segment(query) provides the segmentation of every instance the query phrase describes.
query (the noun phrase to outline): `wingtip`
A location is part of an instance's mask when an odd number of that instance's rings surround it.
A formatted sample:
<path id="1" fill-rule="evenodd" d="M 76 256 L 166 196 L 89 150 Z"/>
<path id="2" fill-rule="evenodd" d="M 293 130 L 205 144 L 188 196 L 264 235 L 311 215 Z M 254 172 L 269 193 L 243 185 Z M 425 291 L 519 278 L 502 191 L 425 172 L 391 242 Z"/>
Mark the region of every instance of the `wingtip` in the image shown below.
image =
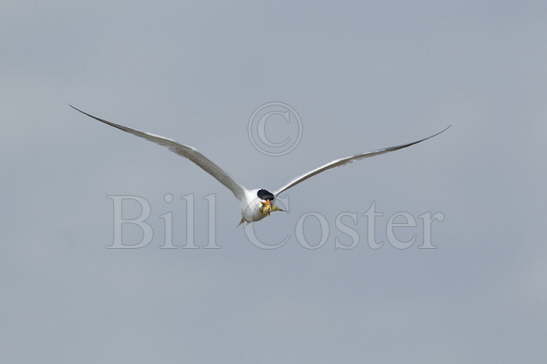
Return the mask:
<path id="1" fill-rule="evenodd" d="M 453 126 L 453 124 L 448 124 L 448 126 L 447 126 L 443 129 L 432 135 L 428 138 L 426 139 L 432 138 L 439 135 L 443 133 Z"/>
<path id="2" fill-rule="evenodd" d="M 93 118 L 97 119 L 97 118 L 88 113 L 77 107 L 71 104 L 68 104 L 69 107 L 83 114 Z"/>
<path id="3" fill-rule="evenodd" d="M 68 106 L 74 110 L 78 111 L 78 112 L 82 113 L 84 112 L 75 106 L 71 104 L 67 104 Z"/>

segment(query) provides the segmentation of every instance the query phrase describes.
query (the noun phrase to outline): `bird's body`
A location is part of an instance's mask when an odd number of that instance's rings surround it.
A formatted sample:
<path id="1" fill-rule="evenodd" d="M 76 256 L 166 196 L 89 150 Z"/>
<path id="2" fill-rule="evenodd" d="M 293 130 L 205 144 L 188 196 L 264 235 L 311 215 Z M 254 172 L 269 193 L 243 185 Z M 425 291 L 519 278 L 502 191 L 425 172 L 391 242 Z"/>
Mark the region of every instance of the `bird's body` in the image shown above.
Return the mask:
<path id="1" fill-rule="evenodd" d="M 263 202 L 257 195 L 258 189 L 254 189 L 252 190 L 248 190 L 246 193 L 245 199 L 241 200 L 241 216 L 242 222 L 255 222 L 260 220 L 267 216 L 262 210 L 263 208 Z"/>
<path id="2" fill-rule="evenodd" d="M 171 139 L 150 133 L 142 132 L 92 115 L 70 105 L 74 109 L 90 117 L 103 123 L 166 147 L 175 153 L 180 155 L 190 160 L 212 176 L 231 191 L 240 202 L 241 212 L 241 218 L 240 223 L 249 223 L 258 221 L 268 216 L 274 211 L 284 211 L 274 204 L 275 199 L 279 196 L 279 194 L 313 176 L 332 168 L 344 165 L 353 161 L 378 155 L 401 149 L 406 148 L 431 138 L 445 131 L 448 127 L 433 135 L 410 143 L 384 148 L 371 152 L 357 154 L 335 160 L 321 166 L 294 179 L 284 186 L 274 191 L 273 193 L 263 188 L 257 189 L 249 189 L 238 183 L 217 165 L 194 148 L 190 146 L 178 143 Z"/>
<path id="3" fill-rule="evenodd" d="M 247 190 L 244 198 L 241 202 L 241 222 L 249 223 L 258 221 L 269 215 L 274 211 L 284 211 L 272 203 L 275 199 L 275 197 L 272 193 L 263 189 L 254 189 L 252 190 Z M 270 195 L 265 198 L 259 191 L 263 191 Z"/>

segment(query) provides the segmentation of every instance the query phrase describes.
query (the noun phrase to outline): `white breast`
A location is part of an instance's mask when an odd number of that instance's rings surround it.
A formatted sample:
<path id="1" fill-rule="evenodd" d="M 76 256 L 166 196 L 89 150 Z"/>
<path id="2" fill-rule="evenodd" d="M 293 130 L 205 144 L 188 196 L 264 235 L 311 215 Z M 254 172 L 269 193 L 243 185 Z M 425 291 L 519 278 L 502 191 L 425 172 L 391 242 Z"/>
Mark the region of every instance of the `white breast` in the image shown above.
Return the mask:
<path id="1" fill-rule="evenodd" d="M 247 222 L 251 222 L 258 221 L 265 217 L 260 210 L 261 206 L 260 200 L 257 195 L 258 188 L 254 190 L 246 191 L 246 200 L 241 202 L 241 214 L 243 219 Z"/>

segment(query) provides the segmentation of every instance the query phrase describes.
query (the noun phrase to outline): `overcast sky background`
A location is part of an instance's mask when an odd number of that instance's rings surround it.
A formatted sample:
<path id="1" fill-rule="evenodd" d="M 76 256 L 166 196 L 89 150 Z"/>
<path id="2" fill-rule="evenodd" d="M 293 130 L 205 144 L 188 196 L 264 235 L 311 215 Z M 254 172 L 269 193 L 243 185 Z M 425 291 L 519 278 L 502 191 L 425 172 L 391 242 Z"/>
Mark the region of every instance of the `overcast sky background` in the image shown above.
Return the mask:
<path id="1" fill-rule="evenodd" d="M 2 110 L 2 242 L 0 249 L 0 362 L 10 363 L 214 363 L 364 363 L 463 363 L 544 363 L 547 356 L 547 284 L 545 136 L 547 132 L 547 4 L 543 1 L 404 1 L 328 3 L 279 1 L 195 2 L 178 1 L 144 4 L 133 1 L 3 1 L 0 6 L 0 91 Z M 247 186 L 275 188 L 297 175 L 336 157 L 409 141 L 426 136 L 452 123 L 454 127 L 438 138 L 410 149 L 353 164 L 316 177 L 289 191 L 290 214 L 275 214 L 255 226 L 261 237 L 276 239 L 288 232 L 293 235 L 283 248 L 267 251 L 255 248 L 235 226 L 239 220 L 238 203 L 224 187 L 187 161 L 159 147 L 88 119 L 65 106 L 69 103 L 124 124 L 196 146 Z M 364 212 L 373 201 L 387 217 L 400 210 L 416 214 L 441 211 L 447 218 L 433 227 L 434 250 L 367 247 L 365 218 L 359 218 L 360 246 L 350 251 L 334 250 L 334 238 L 349 239 L 334 230 L 324 247 L 312 252 L 301 247 L 293 236 L 296 223 L 305 212 L 321 212 L 334 229 L 334 216 L 343 211 Z M 249 117 L 257 107 L 273 100 L 291 104 L 303 118 L 303 140 L 288 156 L 272 157 L 256 152 L 246 134 Z M 112 250 L 112 203 L 108 194 L 136 194 L 151 201 L 150 223 L 157 232 L 150 246 L 135 250 Z M 170 210 L 175 216 L 175 242 L 185 241 L 185 203 L 178 198 L 191 192 L 196 195 L 196 241 L 207 242 L 207 195 L 217 193 L 217 250 L 158 249 L 163 239 L 160 216 Z M 385 241 L 385 219 L 379 219 L 378 238 Z M 166 192 L 177 196 L 170 206 L 161 200 Z M 309 223 L 310 239 L 316 238 L 317 224 Z M 273 133 L 283 133 L 283 125 L 271 125 Z"/>

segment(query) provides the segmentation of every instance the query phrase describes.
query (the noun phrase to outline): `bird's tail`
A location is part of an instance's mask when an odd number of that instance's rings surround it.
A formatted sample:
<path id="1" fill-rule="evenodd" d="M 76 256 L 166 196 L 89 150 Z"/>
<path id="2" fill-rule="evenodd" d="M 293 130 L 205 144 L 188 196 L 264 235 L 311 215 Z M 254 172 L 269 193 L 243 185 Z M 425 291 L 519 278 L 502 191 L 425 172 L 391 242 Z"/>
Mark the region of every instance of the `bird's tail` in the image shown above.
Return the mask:
<path id="1" fill-rule="evenodd" d="M 245 222 L 244 218 L 242 217 L 240 221 L 236 227 L 237 228 Z"/>

